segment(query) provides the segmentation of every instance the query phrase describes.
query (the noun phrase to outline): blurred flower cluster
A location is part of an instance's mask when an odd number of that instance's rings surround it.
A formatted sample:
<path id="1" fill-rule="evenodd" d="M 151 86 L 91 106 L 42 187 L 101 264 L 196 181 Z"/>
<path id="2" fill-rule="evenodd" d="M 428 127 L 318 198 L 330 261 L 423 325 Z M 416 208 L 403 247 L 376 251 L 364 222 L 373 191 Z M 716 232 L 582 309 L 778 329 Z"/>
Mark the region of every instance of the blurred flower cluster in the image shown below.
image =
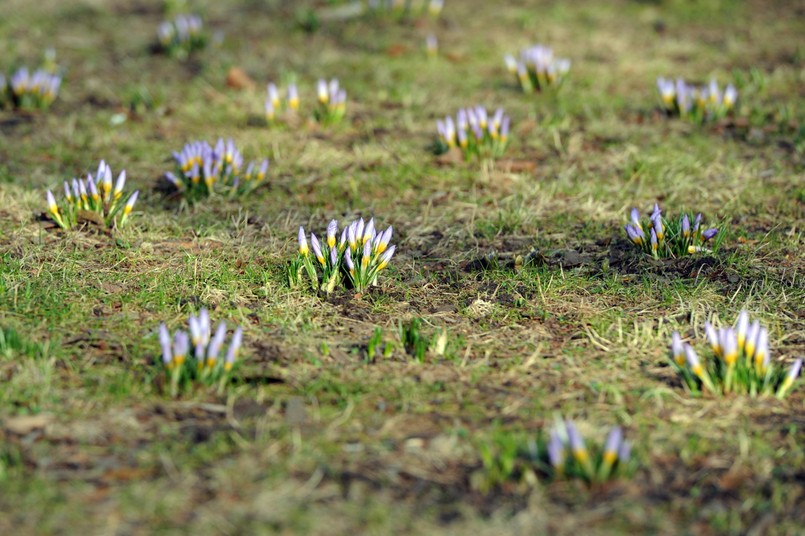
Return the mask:
<path id="1" fill-rule="evenodd" d="M 204 31 L 202 20 L 200 16 L 192 14 L 179 14 L 171 21 L 163 21 L 156 30 L 160 49 L 169 55 L 183 59 L 189 56 L 193 52 L 204 48 L 207 43 L 207 37 Z"/>
<path id="2" fill-rule="evenodd" d="M 799 376 L 803 361 L 800 357 L 786 372 L 771 361 L 768 331 L 757 320 L 751 321 L 747 312 L 742 310 L 734 327 L 721 328 L 717 330 L 707 321 L 703 327 L 709 344 L 711 354 L 701 359 L 690 344 L 684 343 L 678 331 L 672 334 L 671 357 L 674 366 L 682 376 L 688 389 L 693 392 L 701 392 L 703 387 L 715 394 L 740 393 L 752 396 L 765 395 L 774 395 L 781 399 L 786 396 Z"/>
<path id="3" fill-rule="evenodd" d="M 48 212 L 51 218 L 63 229 L 71 228 L 83 221 L 91 221 L 109 227 L 121 226 L 125 224 L 139 195 L 139 191 L 135 191 L 124 199 L 123 191 L 126 180 L 126 170 L 121 171 L 113 185 L 113 177 L 111 168 L 102 160 L 95 175 L 88 174 L 86 180 L 73 178 L 72 181 L 64 181 L 64 199 L 59 205 L 50 189 L 46 194 Z"/>
<path id="4" fill-rule="evenodd" d="M 188 331 L 177 330 L 172 337 L 164 323 L 159 326 L 159 338 L 162 354 L 162 362 L 170 381 L 172 396 L 177 396 L 180 390 L 196 383 L 207 385 L 218 384 L 221 389 L 230 377 L 237 363 L 237 356 L 242 343 L 242 329 L 237 326 L 224 353 L 227 331 L 226 323 L 221 321 L 213 333 L 208 311 L 202 308 L 198 316 L 191 315 L 188 319 Z"/>
<path id="5" fill-rule="evenodd" d="M 214 147 L 205 141 L 195 141 L 186 144 L 180 152 L 173 152 L 173 157 L 177 167 L 177 173 L 167 172 L 164 177 L 190 201 L 209 196 L 216 191 L 232 197 L 249 193 L 262 184 L 267 174 L 269 163 L 267 158 L 258 164 L 253 161 L 244 167 L 244 158 L 231 139 L 225 140 L 220 137 Z"/>
<path id="6" fill-rule="evenodd" d="M 633 208 L 630 215 L 631 222 L 625 225 L 625 231 L 630 241 L 655 258 L 679 257 L 700 252 L 711 252 L 717 249 L 723 234 L 716 228 L 703 229 L 701 223 L 702 217 L 700 213 L 692 218 L 687 213 L 675 220 L 668 220 L 663 217 L 660 207 L 655 202 L 653 210 L 649 217 L 648 221 L 641 222 L 640 215 L 637 209 Z M 710 249 L 704 246 L 713 244 Z"/>
<path id="7" fill-rule="evenodd" d="M 623 430 L 618 426 L 611 428 L 602 446 L 585 441 L 575 423 L 557 416 L 554 425 L 547 434 L 547 439 L 541 434 L 537 437 L 512 433 L 499 433 L 479 446 L 482 468 L 471 476 L 471 486 L 483 492 L 488 492 L 497 487 L 516 485 L 525 488 L 533 487 L 539 480 L 580 479 L 591 485 L 602 483 L 630 473 L 633 468 L 631 453 L 632 444 L 624 438 Z"/>
<path id="8" fill-rule="evenodd" d="M 21 67 L 7 78 L 4 74 L 0 72 L 0 107 L 7 103 L 18 109 L 28 110 L 48 108 L 57 97 L 62 80 L 61 76 L 42 68 L 38 69 L 31 73 L 27 67 Z"/>
<path id="9" fill-rule="evenodd" d="M 320 78 L 317 84 L 317 103 L 312 112 L 313 119 L 323 125 L 331 125 L 340 122 L 344 117 L 346 110 L 347 95 L 345 90 L 341 88 L 338 80 L 334 78 L 328 82 Z M 267 123 L 271 125 L 282 122 L 293 124 L 300 109 L 300 94 L 297 85 L 291 82 L 283 92 L 274 82 L 267 84 L 267 93 L 265 101 L 265 116 Z"/>
<path id="10" fill-rule="evenodd" d="M 328 294 L 334 291 L 342 282 L 346 282 L 357 293 L 364 292 L 370 285 L 376 285 L 379 273 L 386 268 L 395 252 L 396 246 L 390 244 L 392 233 L 391 225 L 383 232 L 376 231 L 373 218 L 366 223 L 362 218 L 354 221 L 342 230 L 339 237 L 337 221 L 333 220 L 328 225 L 325 238 L 321 242 L 315 234 L 311 233 L 309 242 L 303 227 L 298 228 L 298 257 L 291 262 L 289 269 L 289 281 L 293 287 L 300 285 L 306 273 L 314 288 Z"/>
<path id="11" fill-rule="evenodd" d="M 510 127 L 510 119 L 500 107 L 490 116 L 485 108 L 481 106 L 477 106 L 459 110 L 455 120 L 450 116 L 436 122 L 438 135 L 437 152 L 445 152 L 455 147 L 460 148 L 466 161 L 474 156 L 480 158 L 496 158 L 503 154 L 508 144 Z"/>
<path id="12" fill-rule="evenodd" d="M 547 460 L 553 477 L 581 478 L 589 482 L 602 482 L 611 478 L 631 460 L 631 443 L 624 439 L 622 429 L 616 426 L 611 429 L 602 448 L 588 448 L 582 436 L 573 422 L 568 419 L 555 425 L 550 432 L 546 447 Z"/>
<path id="13" fill-rule="evenodd" d="M 299 108 L 299 94 L 296 84 L 289 84 L 283 95 L 277 85 L 272 82 L 267 85 L 267 94 L 265 102 L 265 118 L 269 124 L 276 123 L 283 114 L 292 113 L 296 113 Z"/>
<path id="14" fill-rule="evenodd" d="M 314 112 L 314 118 L 320 123 L 324 125 L 329 125 L 337 123 L 341 121 L 345 115 L 347 94 L 345 90 L 341 88 L 337 79 L 333 78 L 328 83 L 323 79 L 319 79 L 317 86 L 317 95 L 318 105 Z"/>
<path id="15" fill-rule="evenodd" d="M 680 78 L 675 80 L 659 77 L 656 82 L 663 108 L 669 116 L 677 116 L 699 122 L 711 121 L 723 118 L 734 108 L 737 97 L 737 90 L 731 83 L 722 91 L 715 80 L 711 80 L 709 84 L 701 87 L 690 85 Z"/>
<path id="16" fill-rule="evenodd" d="M 507 54 L 504 59 L 508 71 L 516 77 L 522 89 L 527 93 L 545 90 L 549 87 L 558 87 L 562 83 L 570 69 L 571 63 L 568 59 L 554 57 L 553 50 L 549 47 L 538 44 L 522 49 L 518 58 Z"/>

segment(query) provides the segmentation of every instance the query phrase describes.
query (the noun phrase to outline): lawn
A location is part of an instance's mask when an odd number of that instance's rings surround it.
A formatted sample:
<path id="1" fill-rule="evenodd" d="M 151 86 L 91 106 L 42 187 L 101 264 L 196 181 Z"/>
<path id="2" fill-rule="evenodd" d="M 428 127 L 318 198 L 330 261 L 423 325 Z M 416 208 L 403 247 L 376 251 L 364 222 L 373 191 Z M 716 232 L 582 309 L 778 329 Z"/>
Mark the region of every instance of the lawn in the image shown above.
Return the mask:
<path id="1" fill-rule="evenodd" d="M 689 392 L 669 357 L 672 331 L 678 331 L 704 354 L 704 321 L 730 326 L 743 308 L 768 329 L 772 363 L 786 368 L 805 353 L 805 10 L 795 1 L 660 0 L 581 2 L 447 0 L 440 15 L 359 14 L 325 1 L 4 0 L 0 6 L 0 73 L 38 65 L 49 48 L 65 79 L 51 108 L 35 111 L 0 108 L 0 534 L 587 534 L 796 535 L 805 527 L 805 389 L 800 379 L 785 398 Z M 394 229 L 395 256 L 371 288 L 358 294 L 341 284 L 330 294 L 288 281 L 300 225 L 321 237 L 333 218 L 341 228 L 360 217 Z M 238 365 L 225 383 L 187 385 L 174 396 L 160 357 L 159 324 L 178 330 L 201 310 L 244 331 Z M 186 142 L 232 137 L 246 160 L 271 160 L 265 184 L 241 198 L 216 195 L 193 203 L 166 189 L 163 177 Z M 95 172 L 102 158 L 141 194 L 125 226 L 109 230 L 92 222 L 64 231 L 47 218 L 46 189 L 62 197 L 62 181 Z M 631 461 L 603 482 L 554 475 L 524 454 L 562 417 L 573 420 L 592 449 L 618 424 L 633 446 Z M 624 231 L 632 206 L 647 214 L 656 201 L 668 216 L 699 212 L 720 230 L 720 248 L 674 259 L 655 259 L 632 246 Z M 472 105 L 504 108 L 512 124 L 506 153 L 493 160 L 434 154 L 436 120 Z M 735 85 L 740 97 L 731 116 L 702 124 L 663 115 L 655 81 L 659 76 Z M 561 87 L 534 94 L 523 93 L 502 59 L 533 43 L 544 43 L 573 63 Z M 181 11 L 201 14 L 208 46 L 182 59 L 156 51 L 158 25 Z M 326 126 L 308 118 L 318 78 L 338 78 L 348 97 L 344 120 Z M 268 125 L 264 117 L 265 86 L 297 82 L 303 109 L 298 120 Z M 438 54 L 425 54 L 426 36 L 438 38 Z M 418 336 L 426 343 L 419 353 L 409 339 Z"/>

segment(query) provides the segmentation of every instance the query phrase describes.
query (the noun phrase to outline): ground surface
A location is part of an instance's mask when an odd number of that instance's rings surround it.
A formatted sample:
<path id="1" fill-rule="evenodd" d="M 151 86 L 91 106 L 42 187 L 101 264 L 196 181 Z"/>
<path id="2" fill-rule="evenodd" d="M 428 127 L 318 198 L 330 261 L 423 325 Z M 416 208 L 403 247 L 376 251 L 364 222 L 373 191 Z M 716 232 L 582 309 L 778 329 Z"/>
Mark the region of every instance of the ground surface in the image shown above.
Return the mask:
<path id="1" fill-rule="evenodd" d="M 795 534 L 805 526 L 805 388 L 784 399 L 690 397 L 666 363 L 666 346 L 673 328 L 694 337 L 708 317 L 729 323 L 745 307 L 770 328 L 774 359 L 786 364 L 805 352 L 803 113 L 805 16 L 798 2 L 722 1 L 498 2 L 449 0 L 440 21 L 396 21 L 390 18 L 325 21 L 311 34 L 292 23 L 298 2 L 199 2 L 205 20 L 223 39 L 184 63 L 150 51 L 164 9 L 160 1 L 5 1 L 0 4 L 0 68 L 34 62 L 51 46 L 67 73 L 61 96 L 47 114 L 0 113 L 0 321 L 0 534 L 241 534 L 286 533 L 333 534 Z M 506 482 L 483 491 L 479 446 L 502 438 L 535 436 L 559 413 L 574 418 L 587 436 L 601 438 L 609 426 L 620 423 L 635 444 L 636 469 L 630 477 L 591 488 L 579 482 Z M 345 291 L 326 298 L 288 287 L 284 271 L 300 224 L 318 233 L 332 217 L 344 222 L 372 214 L 381 227 L 393 223 L 398 254 L 377 289 L 357 300 Z M 176 328 L 201 306 L 245 328 L 245 361 L 234 383 L 222 393 L 201 389 L 174 400 L 164 392 L 155 329 L 161 320 Z M 271 157 L 270 185 L 240 202 L 218 199 L 183 209 L 154 188 L 173 152 L 192 139 L 233 136 L 247 158 Z M 111 234 L 54 230 L 41 221 L 45 188 L 95 168 L 101 157 L 143 191 L 131 226 Z M 658 199 L 670 213 L 697 209 L 729 230 L 716 256 L 658 263 L 631 252 L 621 234 L 628 207 L 647 209 Z M 487 164 L 440 161 L 429 152 L 435 119 L 471 103 L 505 107 L 515 123 L 512 144 L 503 161 Z M 348 118 L 336 128 L 267 129 L 260 121 L 264 83 L 292 75 L 309 87 L 319 76 L 338 76 L 350 95 Z M 739 120 L 702 128 L 658 115 L 654 79 L 661 75 L 739 83 Z M 574 61 L 569 82 L 557 96 L 527 96 L 518 91 L 503 69 L 502 55 L 539 40 Z M 427 333 L 449 330 L 448 352 L 417 363 L 403 352 L 368 361 L 365 346 L 377 326 L 394 342 L 398 322 L 421 316 Z M 238 91 L 225 83 L 229 68 L 242 67 L 258 86 Z M 428 60 L 421 48 L 429 31 L 440 38 L 441 56 Z M 532 253 L 533 262 L 515 271 L 514 259 Z M 145 94 L 155 105 L 133 107 Z"/>

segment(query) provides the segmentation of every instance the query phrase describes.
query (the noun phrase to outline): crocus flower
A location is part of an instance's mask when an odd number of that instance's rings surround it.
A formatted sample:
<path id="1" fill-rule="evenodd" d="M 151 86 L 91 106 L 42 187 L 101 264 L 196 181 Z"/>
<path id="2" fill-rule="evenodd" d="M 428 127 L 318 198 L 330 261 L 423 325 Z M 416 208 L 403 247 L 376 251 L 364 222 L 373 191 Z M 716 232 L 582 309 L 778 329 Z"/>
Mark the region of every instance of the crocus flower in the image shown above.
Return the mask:
<path id="1" fill-rule="evenodd" d="M 711 228 L 702 232 L 702 240 L 707 241 L 711 239 L 717 234 L 719 230 L 716 228 Z"/>
<path id="2" fill-rule="evenodd" d="M 623 435 L 621 427 L 616 426 L 610 431 L 605 444 L 603 455 L 603 460 L 605 464 L 612 465 L 617 459 L 619 450 L 623 440 Z"/>
<path id="3" fill-rule="evenodd" d="M 585 464 L 589 462 L 589 455 L 588 453 L 582 437 L 575 425 L 570 421 L 566 421 L 565 425 L 566 427 L 568 438 L 573 456 L 580 463 Z"/>
<path id="4" fill-rule="evenodd" d="M 315 234 L 311 233 L 311 247 L 314 255 L 320 264 L 324 265 L 325 261 L 319 242 Z"/>
<path id="5" fill-rule="evenodd" d="M 350 248 L 346 248 L 344 254 L 344 260 L 348 270 L 350 274 L 354 275 L 355 269 L 354 262 L 353 262 Z"/>
<path id="6" fill-rule="evenodd" d="M 750 325 L 748 329 L 744 349 L 745 352 L 748 357 L 752 357 L 755 352 L 758 334 L 760 330 L 760 325 L 758 320 L 754 320 Z"/>
<path id="7" fill-rule="evenodd" d="M 704 370 L 701 364 L 695 351 L 691 346 L 686 344 L 684 348 L 685 350 L 686 359 L 688 366 L 695 376 L 699 377 L 703 376 Z"/>
<path id="8" fill-rule="evenodd" d="M 721 331 L 721 336 L 719 342 L 720 343 L 721 355 L 727 365 L 733 365 L 737 359 L 738 353 L 738 345 L 736 333 L 733 329 L 728 328 Z"/>
<path id="9" fill-rule="evenodd" d="M 304 230 L 304 228 L 300 226 L 298 233 L 299 253 L 303 256 L 307 256 L 309 252 L 309 248 Z"/>
<path id="10" fill-rule="evenodd" d="M 287 92 L 287 96 L 288 104 L 291 110 L 297 110 L 299 106 L 299 98 L 297 86 L 294 84 L 289 84 Z"/>
<path id="11" fill-rule="evenodd" d="M 673 361 L 680 367 L 684 366 L 686 360 L 685 349 L 680 335 L 676 330 L 672 334 L 672 339 L 671 352 Z"/>
<path id="12" fill-rule="evenodd" d="M 704 327 L 707 338 L 713 351 L 717 356 L 721 356 L 721 346 L 718 335 L 716 331 L 710 322 L 705 322 Z"/>
<path id="13" fill-rule="evenodd" d="M 381 255 L 378 266 L 378 271 L 384 269 L 388 264 L 393 256 L 396 249 L 396 245 L 393 245 Z"/>
<path id="14" fill-rule="evenodd" d="M 329 224 L 327 230 L 327 244 L 329 248 L 334 248 L 336 244 L 336 236 L 338 229 L 337 220 L 332 220 Z"/>
<path id="15" fill-rule="evenodd" d="M 230 371 L 234 366 L 237 354 L 242 342 L 243 331 L 241 327 L 238 327 L 235 331 L 228 349 L 226 355 L 224 367 L 225 371 Z"/>
<path id="16" fill-rule="evenodd" d="M 798 358 L 789 369 L 783 381 L 778 390 L 777 395 L 778 398 L 782 399 L 793 384 L 799 375 L 803 364 L 803 358 Z"/>
<path id="17" fill-rule="evenodd" d="M 176 332 L 173 341 L 173 360 L 177 366 L 181 366 L 184 362 L 189 352 L 189 338 L 187 333 L 181 330 Z"/>
<path id="18" fill-rule="evenodd" d="M 737 91 L 735 87 L 730 83 L 726 88 L 723 97 L 723 106 L 727 109 L 731 109 L 734 105 L 737 98 Z"/>
<path id="19" fill-rule="evenodd" d="M 171 351 L 171 342 L 170 335 L 168 331 L 167 326 L 162 322 L 159 327 L 159 338 L 160 344 L 162 351 L 162 360 L 165 365 L 170 365 L 173 359 Z"/>
<path id="20" fill-rule="evenodd" d="M 630 224 L 626 224 L 625 229 L 628 237 L 631 241 L 637 245 L 642 245 L 645 235 L 640 227 L 636 227 Z"/>
<path id="21" fill-rule="evenodd" d="M 684 214 L 681 221 L 681 227 L 682 233 L 684 238 L 688 239 L 691 235 L 691 230 L 690 221 L 688 215 Z"/>
<path id="22" fill-rule="evenodd" d="M 769 353 L 768 332 L 766 328 L 761 327 L 758 332 L 754 356 L 755 362 L 755 366 L 758 368 L 762 368 L 763 364 L 769 357 Z"/>
<path id="23" fill-rule="evenodd" d="M 136 190 L 131 196 L 125 205 L 123 211 L 124 217 L 128 215 L 132 212 L 134 204 L 136 203 L 139 194 L 139 190 Z"/>
<path id="24" fill-rule="evenodd" d="M 550 433 L 550 438 L 547 444 L 547 452 L 550 463 L 555 470 L 559 472 L 563 470 L 565 460 L 564 451 L 564 445 L 557 431 L 553 430 Z"/>

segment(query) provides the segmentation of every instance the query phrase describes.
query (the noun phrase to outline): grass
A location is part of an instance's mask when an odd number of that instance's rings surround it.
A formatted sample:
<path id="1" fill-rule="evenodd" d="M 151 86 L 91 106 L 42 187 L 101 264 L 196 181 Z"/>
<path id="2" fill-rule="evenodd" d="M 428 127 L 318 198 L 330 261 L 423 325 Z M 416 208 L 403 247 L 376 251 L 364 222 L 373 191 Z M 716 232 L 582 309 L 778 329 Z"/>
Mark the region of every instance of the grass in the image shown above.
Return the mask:
<path id="1" fill-rule="evenodd" d="M 699 1 L 543 3 L 447 2 L 439 22 L 416 23 L 377 17 L 324 22 L 312 33 L 291 24 L 295 8 L 276 1 L 198 2 L 212 43 L 185 61 L 151 53 L 158 23 L 166 16 L 162 2 L 6 2 L 0 8 L 0 69 L 35 63 L 49 46 L 66 72 L 60 96 L 46 113 L 0 115 L 0 533 L 397 534 L 447 533 L 654 534 L 796 534 L 802 525 L 805 393 L 801 385 L 786 399 L 689 397 L 665 357 L 672 330 L 701 341 L 704 320 L 731 322 L 743 307 L 769 328 L 773 359 L 788 365 L 805 350 L 803 140 L 801 19 L 791 16 L 794 3 Z M 481 445 L 545 434 L 559 412 L 576 421 L 585 437 L 602 438 L 617 423 L 634 444 L 634 472 L 595 487 L 573 480 L 541 480 L 531 487 L 507 481 L 483 490 L 471 484 L 483 468 Z M 296 230 L 322 230 L 333 217 L 342 225 L 361 215 L 393 227 L 397 253 L 375 289 L 356 300 L 345 290 L 324 298 L 287 285 L 286 264 L 296 253 Z M 201 308 L 244 329 L 244 362 L 225 393 L 200 388 L 172 399 L 156 361 L 160 321 L 175 329 Z M 154 189 L 161 174 L 172 169 L 171 153 L 193 139 L 233 138 L 246 159 L 271 158 L 267 185 L 238 201 L 216 197 L 185 207 Z M 141 192 L 131 224 L 113 233 L 54 230 L 41 221 L 46 189 L 95 168 L 101 157 Z M 708 223 L 724 222 L 727 236 L 715 255 L 655 261 L 630 248 L 622 229 L 632 205 L 644 212 L 657 200 L 668 214 L 702 210 Z M 504 108 L 513 119 L 509 148 L 497 163 L 445 162 L 430 153 L 437 118 L 474 104 Z M 345 121 L 330 127 L 260 125 L 266 83 L 294 77 L 308 85 L 337 76 L 349 95 Z M 712 76 L 739 87 L 738 121 L 702 126 L 659 116 L 655 77 L 678 75 L 702 84 Z M 502 57 L 534 41 L 543 42 L 574 62 L 567 80 L 556 95 L 524 95 L 506 71 Z M 399 329 L 417 318 L 427 339 L 446 328 L 449 341 L 443 357 L 427 351 L 422 362 L 404 350 Z M 367 345 L 378 327 L 395 352 L 367 360 Z M 225 83 L 229 68 L 241 67 L 257 84 L 238 91 Z M 421 47 L 430 31 L 439 36 L 440 56 L 428 59 Z"/>

